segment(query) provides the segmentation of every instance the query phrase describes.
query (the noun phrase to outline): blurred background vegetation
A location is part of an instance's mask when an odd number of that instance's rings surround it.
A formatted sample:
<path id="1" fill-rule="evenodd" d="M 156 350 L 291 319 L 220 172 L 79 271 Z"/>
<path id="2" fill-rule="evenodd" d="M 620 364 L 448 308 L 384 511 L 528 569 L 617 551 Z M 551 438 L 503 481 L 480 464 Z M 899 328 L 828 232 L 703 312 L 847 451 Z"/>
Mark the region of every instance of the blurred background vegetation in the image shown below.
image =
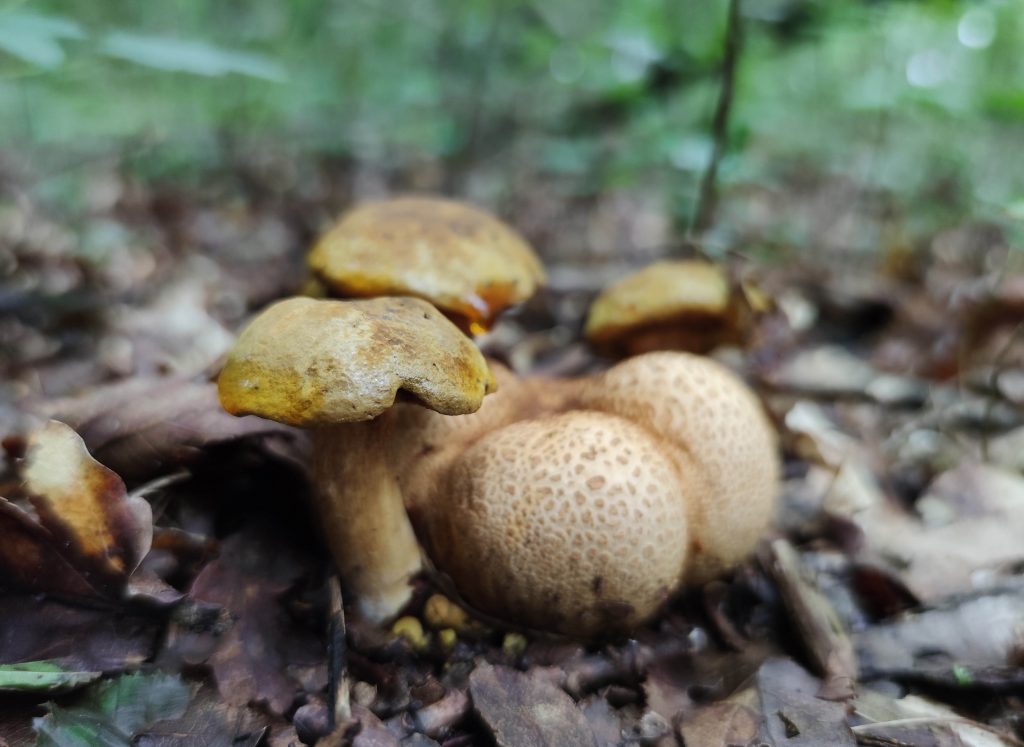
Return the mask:
<path id="1" fill-rule="evenodd" d="M 713 149 L 713 119 L 721 90 L 729 12 L 729 0 L 598 0 L 349 1 L 177 0 L 170 2 L 6 1 L 0 9 L 0 126 L 4 169 L 31 172 L 30 192 L 41 200 L 78 200 L 75 178 L 92 158 L 111 158 L 142 180 L 201 181 L 207 173 L 273 152 L 281 163 L 329 158 L 390 188 L 430 187 L 472 196 L 494 205 L 547 184 L 556 202 L 638 189 L 653 201 L 671 236 L 685 235 Z M 1024 20 L 1019 0 L 742 0 L 739 17 L 742 40 L 724 153 L 717 176 L 724 199 L 716 223 L 704 238 L 712 247 L 731 244 L 754 224 L 763 243 L 812 248 L 823 231 L 779 193 L 804 195 L 801 204 L 828 196 L 858 214 L 852 222 L 831 218 L 825 232 L 848 250 L 868 252 L 957 225 L 968 217 L 993 222 L 1018 237 L 1024 210 Z M 301 175 L 281 173 L 280 189 L 293 187 Z"/>

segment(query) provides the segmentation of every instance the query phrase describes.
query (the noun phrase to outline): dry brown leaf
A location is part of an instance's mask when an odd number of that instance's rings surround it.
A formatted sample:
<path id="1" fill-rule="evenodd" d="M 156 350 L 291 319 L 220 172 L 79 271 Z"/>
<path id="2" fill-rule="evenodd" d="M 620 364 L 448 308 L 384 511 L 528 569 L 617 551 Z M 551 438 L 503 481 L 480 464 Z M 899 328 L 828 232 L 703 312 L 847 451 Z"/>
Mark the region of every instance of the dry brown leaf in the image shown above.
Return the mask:
<path id="1" fill-rule="evenodd" d="M 156 297 L 146 306 L 119 307 L 111 313 L 111 336 L 106 339 L 99 355 L 109 367 L 123 374 L 150 375 L 167 372 L 185 375 L 198 374 L 216 362 L 231 346 L 235 337 L 207 312 L 208 298 L 213 295 L 195 272 L 159 289 Z M 207 269 L 217 271 L 215 266 Z"/>
<path id="2" fill-rule="evenodd" d="M 859 725 L 852 728 L 859 743 L 877 747 L 904 747 L 909 744 L 918 747 L 1019 747 L 1024 743 L 1008 735 L 1002 734 L 981 724 L 958 718 L 920 718 L 889 722 Z"/>
<path id="3" fill-rule="evenodd" d="M 256 417 L 235 417 L 225 413 L 219 404 L 215 383 L 178 378 L 134 378 L 94 389 L 79 397 L 50 401 L 36 408 L 45 414 L 68 423 L 78 431 L 95 457 L 129 480 L 136 481 L 167 472 L 200 456 L 204 448 L 248 435 L 291 431 L 284 426 Z"/>
<path id="4" fill-rule="evenodd" d="M 352 747 L 399 747 L 399 739 L 369 710 L 357 705 L 353 709 L 353 716 L 359 721 L 360 729 L 352 741 Z M 338 733 L 337 731 L 325 739 L 323 743 L 328 747 L 332 747 L 333 744 L 344 744 L 344 742 L 333 742 L 332 740 Z"/>
<path id="5" fill-rule="evenodd" d="M 876 674 L 906 673 L 925 668 L 930 663 L 950 669 L 957 665 L 965 668 L 999 667 L 1011 664 L 1024 648 L 1024 593 L 1007 592 L 960 599 L 955 605 L 903 616 L 895 620 L 873 626 L 855 634 L 854 638 L 862 661 Z"/>
<path id="6" fill-rule="evenodd" d="M 492 732 L 499 747 L 596 747 L 595 736 L 582 712 L 568 695 L 545 678 L 499 666 L 479 664 L 470 676 L 470 691 L 474 708 Z"/>
<path id="7" fill-rule="evenodd" d="M 470 709 L 469 697 L 466 692 L 453 688 L 440 699 L 419 709 L 414 716 L 417 730 L 430 737 L 441 738 L 467 715 Z"/>
<path id="8" fill-rule="evenodd" d="M 996 747 L 1019 746 L 1020 742 L 964 717 L 948 706 L 916 695 L 908 695 L 898 699 L 892 699 L 872 690 L 864 690 L 851 704 L 855 717 L 862 723 L 852 729 L 863 743 L 899 746 L 908 744 L 936 747 Z"/>
<path id="9" fill-rule="evenodd" d="M 117 593 L 122 589 L 128 577 L 148 551 L 152 540 L 152 515 L 150 505 L 143 499 L 129 496 L 119 476 L 91 457 L 82 440 L 69 426 L 56 421 L 51 421 L 30 435 L 26 457 L 22 467 L 23 487 L 38 515 L 40 525 L 50 533 L 64 558 L 96 588 L 107 593 Z"/>
<path id="10" fill-rule="evenodd" d="M 877 488 L 861 492 L 856 508 L 847 515 L 863 531 L 866 552 L 889 560 L 910 591 L 924 602 L 936 601 L 946 596 L 992 585 L 1002 572 L 1024 559 L 1024 544 L 1020 539 L 1024 534 L 1024 477 L 995 467 L 966 462 L 938 477 L 917 504 L 920 518 L 904 513 L 884 497 Z M 829 508 L 835 511 L 841 502 L 829 500 Z"/>
<path id="11" fill-rule="evenodd" d="M 830 419 L 821 406 L 811 401 L 802 400 L 795 403 L 787 412 L 784 419 L 786 429 L 784 433 L 789 446 L 796 454 L 809 461 L 837 469 L 853 454 L 862 454 L 865 450 L 853 437 L 844 432 Z"/>
<path id="12" fill-rule="evenodd" d="M 798 352 L 765 377 L 767 382 L 777 388 L 817 397 L 866 399 L 888 406 L 919 406 L 927 399 L 928 391 L 924 383 L 914 378 L 884 373 L 876 369 L 866 360 L 837 345 L 825 345 L 820 347 Z"/>
<path id="13" fill-rule="evenodd" d="M 678 731 L 686 747 L 747 747 L 756 744 L 761 731 L 762 716 L 752 709 L 740 703 L 726 701 L 700 707 L 688 718 L 681 721 Z"/>
<path id="14" fill-rule="evenodd" d="M 264 743 L 263 739 L 269 728 L 268 717 L 255 709 L 235 706 L 220 701 L 212 689 L 205 686 L 200 688 L 190 701 L 186 710 L 180 717 L 159 722 L 147 729 L 147 733 L 134 742 L 140 747 L 219 747 L 226 744 L 235 747 L 253 747 Z"/>
<path id="15" fill-rule="evenodd" d="M 191 598 L 223 606 L 233 623 L 221 636 L 209 661 L 222 697 L 232 704 L 265 703 L 273 713 L 280 715 L 288 711 L 300 689 L 298 682 L 289 674 L 289 668 L 316 663 L 322 659 L 322 645 L 291 623 L 279 599 L 305 571 L 297 558 L 268 532 L 247 528 L 222 542 L 220 556 L 206 566 L 196 579 L 189 593 Z"/>
<path id="16" fill-rule="evenodd" d="M 5 499 L 0 498 L 0 565 L 3 580 L 0 584 L 21 589 L 78 595 L 95 594 L 96 590 L 61 555 L 52 535 L 27 513 Z"/>
<path id="17" fill-rule="evenodd" d="M 152 656 L 163 622 L 150 615 L 141 615 L 130 611 L 119 605 L 76 606 L 34 596 L 5 595 L 0 597 L 0 663 L 5 663 L 49 659 L 61 661 L 67 669 L 87 671 L 116 671 L 138 666 Z"/>
<path id="18" fill-rule="evenodd" d="M 821 699 L 817 696 L 824 684 L 790 659 L 769 659 L 758 673 L 757 684 L 763 716 L 770 736 L 775 744 L 790 747 L 854 747 L 856 741 L 846 721 L 846 708 L 844 704 Z"/>

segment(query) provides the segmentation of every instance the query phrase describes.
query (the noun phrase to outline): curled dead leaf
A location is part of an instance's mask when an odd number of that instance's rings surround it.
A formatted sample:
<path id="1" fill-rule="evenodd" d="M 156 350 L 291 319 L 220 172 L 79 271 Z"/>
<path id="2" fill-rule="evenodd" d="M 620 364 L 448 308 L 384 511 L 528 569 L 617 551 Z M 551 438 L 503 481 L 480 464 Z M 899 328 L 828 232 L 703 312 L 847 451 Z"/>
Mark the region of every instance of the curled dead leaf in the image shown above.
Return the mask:
<path id="1" fill-rule="evenodd" d="M 92 586 L 103 592 L 116 593 L 122 589 L 128 577 L 148 551 L 152 538 L 152 515 L 150 505 L 143 499 L 129 496 L 120 477 L 91 457 L 82 440 L 70 427 L 57 421 L 50 421 L 29 436 L 27 453 L 22 469 L 23 487 L 38 515 L 40 525 L 52 538 L 62 557 L 85 577 Z"/>

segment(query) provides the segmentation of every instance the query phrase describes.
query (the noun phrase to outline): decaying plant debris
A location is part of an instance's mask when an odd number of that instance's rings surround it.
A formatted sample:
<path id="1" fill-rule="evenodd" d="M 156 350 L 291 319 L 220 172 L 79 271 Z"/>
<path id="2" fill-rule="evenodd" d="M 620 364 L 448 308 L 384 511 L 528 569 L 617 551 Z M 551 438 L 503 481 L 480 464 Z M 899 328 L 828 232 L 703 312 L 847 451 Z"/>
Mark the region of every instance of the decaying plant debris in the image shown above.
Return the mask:
<path id="1" fill-rule="evenodd" d="M 107 213 L 82 219 L 116 223 L 129 248 L 95 264 L 75 252 L 78 227 L 33 207 L 0 216 L 0 247 L 12 256 L 0 295 L 0 425 L 7 462 L 0 483 L 0 745 L 58 744 L 83 723 L 113 744 L 172 745 L 208 744 L 505 745 L 1019 745 L 1024 737 L 1024 354 L 1024 273 L 997 239 L 980 259 L 971 237 L 992 227 L 969 225 L 935 237 L 895 276 L 879 261 L 804 254 L 798 262 L 750 264 L 736 245 L 733 292 L 753 288 L 770 302 L 749 320 L 742 347 L 718 347 L 715 356 L 740 370 L 763 398 L 782 437 L 786 468 L 781 514 L 758 555 L 725 578 L 684 594 L 632 638 L 594 645 L 497 629 L 423 608 L 436 589 L 419 581 L 410 614 L 419 621 L 398 635 L 351 621 L 346 654 L 353 715 L 329 735 L 327 630 L 331 565 L 310 509 L 307 436 L 252 418 L 232 419 L 217 408 L 212 379 L 235 331 L 252 313 L 303 285 L 303 252 L 337 206 L 328 194 L 257 201 L 243 190 L 218 184 L 193 196 L 133 184 Z M 608 366 L 581 341 L 587 304 L 622 267 L 604 268 L 571 253 L 572 241 L 550 222 L 530 236 L 552 270 L 550 286 L 481 341 L 486 352 L 524 372 L 584 373 Z M 508 218 L 527 229 L 543 222 L 525 206 L 511 205 Z"/>

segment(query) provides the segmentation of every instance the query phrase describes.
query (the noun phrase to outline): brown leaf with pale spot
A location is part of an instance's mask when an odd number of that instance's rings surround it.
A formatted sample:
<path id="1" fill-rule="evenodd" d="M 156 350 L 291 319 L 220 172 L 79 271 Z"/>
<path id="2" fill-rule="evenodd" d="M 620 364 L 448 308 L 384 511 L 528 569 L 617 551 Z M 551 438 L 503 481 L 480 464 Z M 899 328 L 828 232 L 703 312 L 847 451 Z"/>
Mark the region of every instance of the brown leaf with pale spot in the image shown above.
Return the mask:
<path id="1" fill-rule="evenodd" d="M 22 469 L 23 487 L 39 517 L 39 524 L 51 534 L 62 556 L 98 590 L 115 594 L 122 589 L 128 577 L 149 549 L 152 538 L 152 509 L 144 499 L 128 497 L 124 484 L 116 474 L 93 459 L 79 436 L 68 426 L 57 421 L 50 421 L 29 436 L 27 455 Z"/>

